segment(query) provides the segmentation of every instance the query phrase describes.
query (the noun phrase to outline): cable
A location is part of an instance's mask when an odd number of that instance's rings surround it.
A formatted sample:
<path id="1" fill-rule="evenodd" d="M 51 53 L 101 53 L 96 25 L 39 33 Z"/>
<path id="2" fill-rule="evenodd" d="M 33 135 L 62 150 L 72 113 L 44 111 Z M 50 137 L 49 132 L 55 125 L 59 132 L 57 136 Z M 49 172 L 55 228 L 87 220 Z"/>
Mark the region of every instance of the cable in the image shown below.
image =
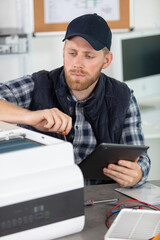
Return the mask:
<path id="1" fill-rule="evenodd" d="M 114 213 L 113 211 L 107 219 L 106 217 L 105 224 L 106 226 L 109 230 L 108 222 L 110 217 L 112 217 L 114 215 L 119 213 L 120 212 L 120 208 L 118 211 L 117 209 Z"/>
<path id="2" fill-rule="evenodd" d="M 142 203 L 142 204 L 153 208 L 160 211 L 160 208 L 159 208 L 155 206 L 142 201 L 136 200 L 127 200 L 123 201 L 118 204 L 109 210 L 108 214 L 107 212 L 106 221 L 105 222 L 107 227 L 109 228 L 110 227 L 109 218 L 109 217 L 113 215 L 114 214 L 110 215 L 111 212 L 119 206 L 120 206 L 125 203 L 128 202 L 135 202 Z M 138 206 L 136 207 L 140 207 L 142 206 Z M 118 211 L 117 212 L 118 214 Z"/>

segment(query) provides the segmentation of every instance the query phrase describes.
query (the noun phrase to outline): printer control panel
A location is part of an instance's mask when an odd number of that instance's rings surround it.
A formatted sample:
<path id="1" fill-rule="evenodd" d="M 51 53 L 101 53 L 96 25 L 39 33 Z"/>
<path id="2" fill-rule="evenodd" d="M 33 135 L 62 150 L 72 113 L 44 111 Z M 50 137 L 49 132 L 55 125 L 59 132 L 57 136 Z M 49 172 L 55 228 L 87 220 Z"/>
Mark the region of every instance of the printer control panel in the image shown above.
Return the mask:
<path id="1" fill-rule="evenodd" d="M 70 191 L 53 195 L 31 200 L 2 207 L 0 207 L 0 237 L 10 234 L 30 229 L 61 221 L 80 216 L 84 215 L 83 196 L 83 190 L 82 188 Z"/>

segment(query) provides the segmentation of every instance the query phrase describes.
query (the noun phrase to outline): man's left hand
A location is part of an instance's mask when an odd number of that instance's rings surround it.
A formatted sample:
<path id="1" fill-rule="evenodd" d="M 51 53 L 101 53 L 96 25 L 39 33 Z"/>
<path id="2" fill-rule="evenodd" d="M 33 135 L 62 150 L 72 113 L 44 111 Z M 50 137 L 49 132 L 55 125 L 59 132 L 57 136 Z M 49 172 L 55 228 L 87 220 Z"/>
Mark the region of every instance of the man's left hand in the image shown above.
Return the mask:
<path id="1" fill-rule="evenodd" d="M 138 158 L 135 162 L 133 162 L 125 160 L 120 160 L 118 161 L 118 165 L 113 164 L 109 164 L 107 168 L 103 168 L 103 173 L 107 176 L 116 181 L 120 186 L 124 187 L 133 186 L 135 185 L 141 180 L 142 176 L 142 172 L 141 168 L 137 163 Z"/>

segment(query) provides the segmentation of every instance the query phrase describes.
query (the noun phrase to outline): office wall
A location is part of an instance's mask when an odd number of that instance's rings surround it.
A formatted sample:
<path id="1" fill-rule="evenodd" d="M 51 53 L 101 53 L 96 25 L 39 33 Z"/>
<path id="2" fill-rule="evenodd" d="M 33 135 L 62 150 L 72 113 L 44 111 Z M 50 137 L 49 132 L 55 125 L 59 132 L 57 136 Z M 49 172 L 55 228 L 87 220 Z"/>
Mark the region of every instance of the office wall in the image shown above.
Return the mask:
<path id="1" fill-rule="evenodd" d="M 160 1 L 158 0 L 154 1 L 150 0 L 135 0 L 135 29 L 152 29 L 159 28 L 160 30 Z M 148 153 L 150 157 L 151 161 L 151 168 L 148 180 L 156 180 L 160 179 L 159 171 L 160 169 L 159 153 L 160 139 L 160 123 L 155 126 L 152 125 L 152 121 L 147 123 L 149 124 L 148 125 L 143 127 L 145 140 L 146 145 L 150 146 Z M 152 101 L 158 109 L 160 106 L 160 97 L 153 98 L 149 100 Z M 148 136 L 147 131 L 148 133 L 148 128 L 152 129 L 154 135 L 155 132 L 155 137 Z M 159 114 L 157 117 L 157 122 L 160 118 Z M 142 115 L 144 116 L 142 111 L 141 110 Z M 154 114 L 152 116 L 154 119 Z"/>
<path id="2" fill-rule="evenodd" d="M 0 73 L 0 81 L 12 79 L 20 76 L 24 73 L 31 73 L 38 70 L 43 69 L 50 70 L 59 66 L 63 64 L 62 54 L 63 46 L 62 40 L 64 36 L 64 33 L 60 34 L 59 33 L 52 36 L 48 36 L 38 37 L 32 38 L 31 45 L 31 51 L 29 57 L 25 57 L 21 58 L 13 59 L 13 57 L 6 58 L 1 56 L 0 59 L 1 70 Z M 29 13 L 26 6 L 32 6 L 32 0 L 0 0 L 0 27 L 17 27 L 21 28 L 23 26 L 26 31 L 30 31 L 32 27 L 32 8 Z M 134 8 L 133 10 L 135 30 L 140 29 L 144 29 L 160 27 L 160 0 L 134 0 Z M 17 8 L 21 9 L 23 11 L 16 11 Z M 9 71 L 7 70 L 9 66 Z"/>
<path id="3" fill-rule="evenodd" d="M 154 28 L 160 28 L 160 1 L 158 0 L 135 0 L 135 11 L 135 29 L 139 29 Z"/>
<path id="4" fill-rule="evenodd" d="M 58 34 L 57 36 L 53 36 L 39 37 L 33 39 L 33 71 L 37 71 L 39 69 L 43 69 L 44 67 L 48 70 L 50 70 L 63 64 L 62 56 L 61 52 L 62 54 L 63 45 L 62 40 L 64 35 L 62 34 Z M 135 0 L 135 5 L 134 3 L 135 9 L 133 10 L 134 14 L 134 19 L 133 19 L 135 27 L 135 30 L 142 29 L 150 29 L 158 27 L 160 28 L 160 1 L 158 0 Z M 40 57 L 43 52 L 44 60 L 38 57 Z"/>

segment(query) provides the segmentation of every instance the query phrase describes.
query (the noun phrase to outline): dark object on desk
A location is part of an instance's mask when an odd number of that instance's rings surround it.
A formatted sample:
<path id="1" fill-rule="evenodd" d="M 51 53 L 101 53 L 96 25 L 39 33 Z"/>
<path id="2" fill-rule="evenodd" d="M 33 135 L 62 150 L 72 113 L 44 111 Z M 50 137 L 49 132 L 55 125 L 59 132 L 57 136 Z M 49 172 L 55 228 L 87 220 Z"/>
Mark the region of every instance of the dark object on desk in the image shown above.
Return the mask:
<path id="1" fill-rule="evenodd" d="M 88 179 L 101 180 L 107 180 L 111 179 L 109 178 L 103 174 L 103 168 L 108 166 L 107 165 L 110 163 L 117 164 L 118 160 L 122 159 L 125 160 L 135 161 L 139 155 L 140 155 L 144 152 L 149 148 L 148 146 L 130 145 L 118 144 L 114 144 L 102 143 L 82 162 L 79 165 L 80 168 L 84 176 L 84 178 Z"/>
<path id="2" fill-rule="evenodd" d="M 92 206 L 96 204 L 107 203 L 114 203 L 118 201 L 120 199 L 114 198 L 116 199 L 108 199 L 95 201 L 93 200 L 88 200 L 84 202 L 84 206 Z"/>

